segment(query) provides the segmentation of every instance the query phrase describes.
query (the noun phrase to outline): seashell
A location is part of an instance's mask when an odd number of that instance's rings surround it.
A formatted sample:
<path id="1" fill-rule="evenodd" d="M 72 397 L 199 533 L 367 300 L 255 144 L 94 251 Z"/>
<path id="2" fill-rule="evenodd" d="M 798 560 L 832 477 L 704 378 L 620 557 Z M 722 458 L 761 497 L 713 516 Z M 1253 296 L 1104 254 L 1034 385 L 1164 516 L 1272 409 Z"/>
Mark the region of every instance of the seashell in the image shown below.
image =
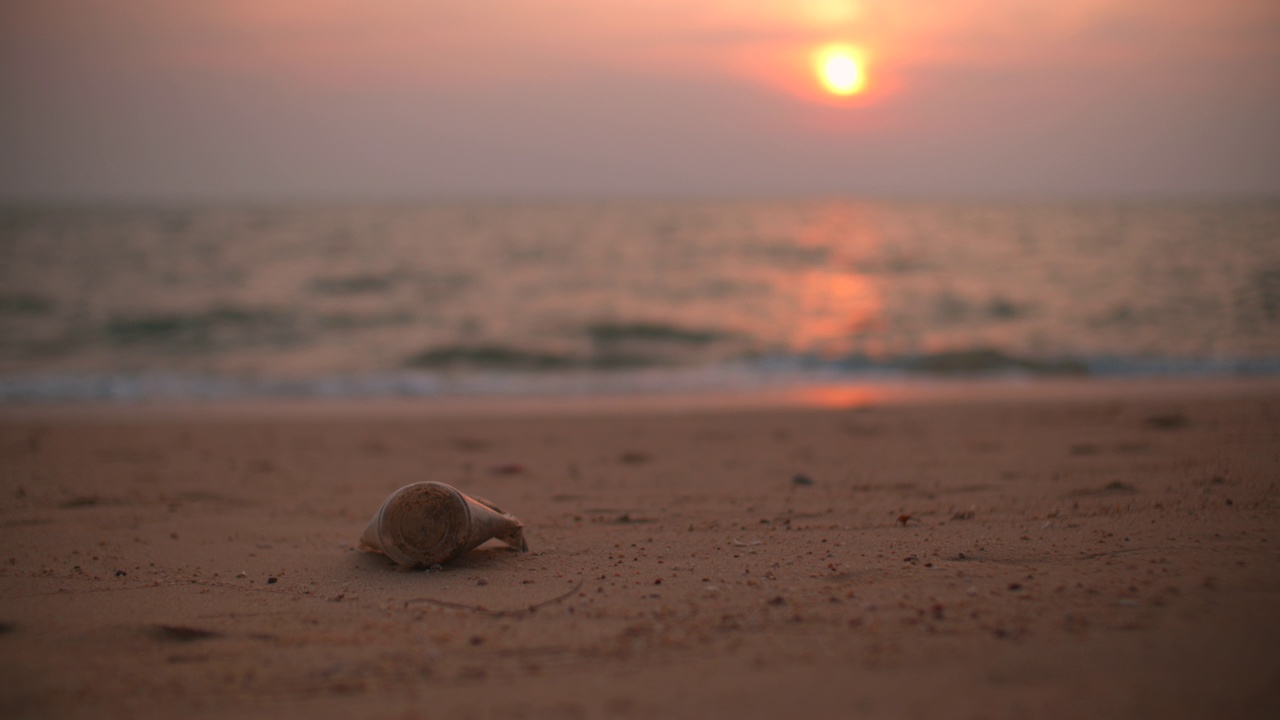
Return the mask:
<path id="1" fill-rule="evenodd" d="M 436 482 L 419 482 L 400 488 L 386 499 L 361 536 L 359 546 L 365 550 L 383 553 L 399 564 L 411 567 L 428 567 L 455 559 L 491 539 L 496 539 L 522 552 L 528 552 L 521 521 L 487 501 L 467 496 L 451 486 Z"/>

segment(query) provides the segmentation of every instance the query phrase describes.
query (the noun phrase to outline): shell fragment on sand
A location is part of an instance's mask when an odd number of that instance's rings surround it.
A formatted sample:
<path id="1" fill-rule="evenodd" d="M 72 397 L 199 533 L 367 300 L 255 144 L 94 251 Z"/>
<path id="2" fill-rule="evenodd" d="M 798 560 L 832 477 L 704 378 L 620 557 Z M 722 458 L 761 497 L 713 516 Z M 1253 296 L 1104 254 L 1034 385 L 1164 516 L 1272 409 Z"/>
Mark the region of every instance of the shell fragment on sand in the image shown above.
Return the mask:
<path id="1" fill-rule="evenodd" d="M 400 488 L 386 499 L 361 536 L 359 546 L 364 550 L 383 553 L 399 564 L 410 567 L 429 567 L 451 561 L 491 539 L 496 539 L 522 552 L 528 552 L 521 521 L 487 501 L 467 496 L 450 485 L 436 482 L 419 482 Z"/>

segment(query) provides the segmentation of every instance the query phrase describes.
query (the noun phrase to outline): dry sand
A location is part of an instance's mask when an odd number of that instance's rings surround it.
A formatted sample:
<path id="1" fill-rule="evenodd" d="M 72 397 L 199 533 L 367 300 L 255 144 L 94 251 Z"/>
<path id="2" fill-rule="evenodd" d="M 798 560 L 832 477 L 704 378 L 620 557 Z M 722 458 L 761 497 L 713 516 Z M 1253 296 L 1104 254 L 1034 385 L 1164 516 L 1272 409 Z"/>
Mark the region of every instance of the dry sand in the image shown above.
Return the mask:
<path id="1" fill-rule="evenodd" d="M 0 418 L 0 717 L 150 717 L 241 716 L 506 718 L 1183 717 L 1276 717 L 1280 703 L 1280 385 L 1269 381 L 1149 386 L 1086 384 L 1059 394 L 1030 392 L 997 400 L 894 401 L 858 408 L 662 409 L 478 412 L 422 404 L 387 412 L 336 407 L 38 411 L 8 408 Z M 439 480 L 500 504 L 526 522 L 529 555 L 488 544 L 439 572 L 405 571 L 354 547 L 364 525 L 389 491 L 418 480 Z"/>

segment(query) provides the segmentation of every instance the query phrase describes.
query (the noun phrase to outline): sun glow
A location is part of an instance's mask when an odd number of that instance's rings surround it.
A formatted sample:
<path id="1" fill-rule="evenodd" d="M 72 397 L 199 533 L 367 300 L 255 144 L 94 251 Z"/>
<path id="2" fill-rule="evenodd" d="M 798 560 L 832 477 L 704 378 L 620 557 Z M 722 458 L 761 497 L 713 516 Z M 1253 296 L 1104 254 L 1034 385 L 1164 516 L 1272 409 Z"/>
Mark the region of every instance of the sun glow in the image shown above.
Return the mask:
<path id="1" fill-rule="evenodd" d="M 862 92 L 866 86 L 865 62 L 860 51 L 852 46 L 841 44 L 832 44 L 820 48 L 814 55 L 814 69 L 824 88 L 832 95 L 849 96 Z"/>

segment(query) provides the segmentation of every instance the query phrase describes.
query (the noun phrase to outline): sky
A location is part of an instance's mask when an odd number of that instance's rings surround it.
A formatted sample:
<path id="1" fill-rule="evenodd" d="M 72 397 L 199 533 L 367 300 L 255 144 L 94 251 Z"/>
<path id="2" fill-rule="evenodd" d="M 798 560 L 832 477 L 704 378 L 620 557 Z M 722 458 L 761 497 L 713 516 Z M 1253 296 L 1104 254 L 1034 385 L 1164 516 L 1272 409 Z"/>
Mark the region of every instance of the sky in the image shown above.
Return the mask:
<path id="1" fill-rule="evenodd" d="M 0 198 L 12 200 L 184 200 L 658 196 L 1155 197 L 1280 195 L 1280 4 L 1274 0 L 614 0 L 0 0 Z M 825 91 L 814 65 L 815 52 L 836 43 L 851 50 L 863 88 L 847 97 Z"/>

